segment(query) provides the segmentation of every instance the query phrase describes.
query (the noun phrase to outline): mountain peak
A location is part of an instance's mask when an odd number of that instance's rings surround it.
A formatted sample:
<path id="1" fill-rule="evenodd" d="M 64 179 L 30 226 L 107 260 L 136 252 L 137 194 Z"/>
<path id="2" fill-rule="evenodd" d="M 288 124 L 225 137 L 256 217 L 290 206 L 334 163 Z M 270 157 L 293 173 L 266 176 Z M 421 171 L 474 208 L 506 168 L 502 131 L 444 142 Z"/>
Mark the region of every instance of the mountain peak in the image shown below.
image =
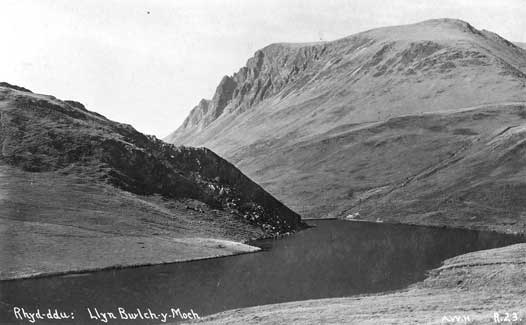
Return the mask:
<path id="1" fill-rule="evenodd" d="M 440 41 L 457 40 L 470 39 L 482 35 L 480 31 L 467 22 L 459 19 L 444 18 L 428 20 L 412 24 L 404 25 L 383 27 L 374 29 L 362 33 L 356 34 L 363 36 L 370 37 L 377 40 L 389 40 L 393 41 L 402 40 L 416 41 L 421 40 L 435 40 Z"/>
<path id="2" fill-rule="evenodd" d="M 469 23 L 463 20 L 450 18 L 442 18 L 438 19 L 433 19 L 424 21 L 420 23 L 414 25 L 423 25 L 439 27 L 451 29 L 456 29 L 462 32 L 472 34 L 480 35 L 482 31 L 480 31 L 474 27 Z"/>
<path id="3" fill-rule="evenodd" d="M 437 18 L 435 19 L 431 19 L 416 23 L 413 25 L 444 25 L 457 27 L 462 28 L 470 27 L 472 28 L 474 27 L 467 22 L 463 20 L 454 18 Z"/>

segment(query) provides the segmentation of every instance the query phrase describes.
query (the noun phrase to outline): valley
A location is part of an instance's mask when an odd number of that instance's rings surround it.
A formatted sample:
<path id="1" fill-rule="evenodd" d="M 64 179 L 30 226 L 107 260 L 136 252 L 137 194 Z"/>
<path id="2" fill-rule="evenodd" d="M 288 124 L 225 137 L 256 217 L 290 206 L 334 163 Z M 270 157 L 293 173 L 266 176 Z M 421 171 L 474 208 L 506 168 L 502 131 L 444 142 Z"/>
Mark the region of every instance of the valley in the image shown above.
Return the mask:
<path id="1" fill-rule="evenodd" d="M 75 101 L 60 99 L 5 82 L 0 82 L 0 259 L 0 318 L 8 319 L 16 306 L 68 309 L 78 315 L 89 305 L 89 311 L 132 310 L 146 301 L 156 310 L 194 311 L 205 317 L 196 323 L 215 324 L 277 324 L 346 323 L 439 324 L 457 322 L 491 325 L 500 314 L 516 313 L 516 323 L 526 322 L 525 300 L 526 248 L 526 52 L 523 43 L 513 43 L 490 31 L 477 29 L 466 21 L 445 18 L 369 30 L 332 41 L 307 43 L 273 43 L 259 50 L 235 73 L 222 77 L 211 99 L 201 99 L 178 128 L 163 140 L 138 132 L 134 127 L 111 120 Z"/>

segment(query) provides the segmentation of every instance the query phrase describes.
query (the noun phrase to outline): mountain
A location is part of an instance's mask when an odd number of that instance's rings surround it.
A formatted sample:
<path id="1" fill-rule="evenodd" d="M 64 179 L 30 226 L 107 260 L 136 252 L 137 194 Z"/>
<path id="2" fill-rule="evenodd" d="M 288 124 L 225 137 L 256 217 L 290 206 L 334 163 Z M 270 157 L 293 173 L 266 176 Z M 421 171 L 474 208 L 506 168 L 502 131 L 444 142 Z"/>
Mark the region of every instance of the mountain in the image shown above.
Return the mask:
<path id="1" fill-rule="evenodd" d="M 164 140 L 172 143 L 205 146 L 226 158 L 288 206 L 305 217 L 340 217 L 357 213 L 364 219 L 506 230 L 524 225 L 526 204 L 520 198 L 525 192 L 523 151 L 526 92 L 526 51 L 492 32 L 476 29 L 467 22 L 451 19 L 436 19 L 410 25 L 374 29 L 331 42 L 300 44 L 272 44 L 260 50 L 235 75 L 223 77 L 212 100 L 203 100 L 191 112 L 182 125 Z"/>
<path id="2" fill-rule="evenodd" d="M 0 87 L 0 218 L 1 277 L 6 278 L 125 265 L 166 262 L 215 256 L 255 249 L 232 241 L 246 241 L 253 238 L 285 234 L 303 226 L 299 216 L 258 186 L 232 165 L 208 149 L 201 148 L 177 147 L 138 132 L 131 126 L 110 121 L 101 115 L 87 110 L 82 104 L 74 101 L 61 101 L 52 96 L 35 94 L 24 88 L 2 83 Z"/>
<path id="3" fill-rule="evenodd" d="M 526 43 L 516 42 L 515 41 L 515 45 L 524 49 L 526 49 Z"/>

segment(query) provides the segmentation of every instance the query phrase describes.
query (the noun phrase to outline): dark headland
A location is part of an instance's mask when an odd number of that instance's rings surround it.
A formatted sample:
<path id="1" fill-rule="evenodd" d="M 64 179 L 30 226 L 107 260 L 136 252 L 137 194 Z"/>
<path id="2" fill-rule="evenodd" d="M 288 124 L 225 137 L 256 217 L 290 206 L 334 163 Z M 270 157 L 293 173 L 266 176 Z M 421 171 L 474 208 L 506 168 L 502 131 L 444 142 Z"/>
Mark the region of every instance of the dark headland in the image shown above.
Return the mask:
<path id="1" fill-rule="evenodd" d="M 99 114 L 89 111 L 80 103 L 73 101 L 62 101 L 52 96 L 36 94 L 22 87 L 0 83 L 0 217 L 1 243 L 0 280 L 121 267 L 176 262 L 254 251 L 258 248 L 243 244 L 251 239 L 288 234 L 303 226 L 299 216 L 258 186 L 231 164 L 207 149 L 175 146 L 138 132 L 131 126 L 111 121 Z"/>

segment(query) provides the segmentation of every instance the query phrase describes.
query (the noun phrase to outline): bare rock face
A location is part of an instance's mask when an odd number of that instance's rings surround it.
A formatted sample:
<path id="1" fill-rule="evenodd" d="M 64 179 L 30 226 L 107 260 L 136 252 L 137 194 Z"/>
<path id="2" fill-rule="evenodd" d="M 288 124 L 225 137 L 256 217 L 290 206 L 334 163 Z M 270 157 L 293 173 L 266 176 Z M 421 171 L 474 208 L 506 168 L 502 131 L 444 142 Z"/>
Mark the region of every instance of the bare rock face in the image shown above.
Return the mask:
<path id="1" fill-rule="evenodd" d="M 253 182 L 232 165 L 206 148 L 177 147 L 150 136 L 143 135 L 129 125 L 113 122 L 98 114 L 87 110 L 82 104 L 72 101 L 61 101 L 53 97 L 22 92 L 10 87 L 0 87 L 1 117 L 0 137 L 1 151 L 0 161 L 30 172 L 58 171 L 63 174 L 77 174 L 98 181 L 105 181 L 127 191 L 143 195 L 157 194 L 170 198 L 188 198 L 203 202 L 214 208 L 227 210 L 246 222 L 261 226 L 269 236 L 293 231 L 302 225 L 299 216 L 274 198 Z M 223 99 L 219 95 L 216 103 L 220 103 Z"/>
<path id="2" fill-rule="evenodd" d="M 526 98 L 526 51 L 492 32 L 477 29 L 465 21 L 450 19 L 436 19 L 415 24 L 375 29 L 330 42 L 303 44 L 272 44 L 256 52 L 238 72 L 227 78 L 232 93 L 219 86 L 214 98 L 230 98 L 217 107 L 213 100 L 207 110 L 196 108 L 182 125 L 164 140 L 177 144 L 205 146 L 219 153 L 293 209 L 308 217 L 338 217 L 360 212 L 364 219 L 377 219 L 440 225 L 453 222 L 460 226 L 484 227 L 490 225 L 505 229 L 507 222 L 522 222 L 520 203 L 511 208 L 502 202 L 515 201 L 507 187 L 522 191 L 520 172 L 511 165 L 520 165 L 519 155 L 493 173 L 511 173 L 509 177 L 497 179 L 489 175 L 498 158 L 520 142 L 522 131 L 507 139 L 506 144 L 495 149 L 490 145 L 492 137 L 508 128 L 522 125 L 522 112 Z M 490 211 L 475 193 L 480 188 L 492 188 L 505 194 L 494 204 L 498 212 Z M 469 168 L 476 159 L 487 166 L 484 173 L 471 173 Z M 467 197 L 478 197 L 468 203 Z"/>
<path id="3" fill-rule="evenodd" d="M 210 104 L 211 101 L 209 100 L 202 99 L 197 106 L 194 107 L 191 111 L 189 117 L 185 120 L 183 125 L 186 127 L 193 125 L 194 127 L 202 129 L 206 119 L 205 116 L 207 116 L 209 110 Z"/>
<path id="4" fill-rule="evenodd" d="M 202 130 L 212 123 L 224 113 L 229 114 L 238 114 L 283 90 L 286 86 L 294 83 L 302 71 L 320 58 L 326 48 L 324 45 L 304 48 L 292 48 L 287 45 L 273 44 L 255 53 L 254 57 L 250 58 L 245 66 L 232 76 L 224 76 L 216 90 L 212 100 L 203 100 L 195 107 L 179 129 L 167 138 L 175 139 L 179 136 L 184 137 L 187 132 L 191 132 L 195 129 Z"/>

